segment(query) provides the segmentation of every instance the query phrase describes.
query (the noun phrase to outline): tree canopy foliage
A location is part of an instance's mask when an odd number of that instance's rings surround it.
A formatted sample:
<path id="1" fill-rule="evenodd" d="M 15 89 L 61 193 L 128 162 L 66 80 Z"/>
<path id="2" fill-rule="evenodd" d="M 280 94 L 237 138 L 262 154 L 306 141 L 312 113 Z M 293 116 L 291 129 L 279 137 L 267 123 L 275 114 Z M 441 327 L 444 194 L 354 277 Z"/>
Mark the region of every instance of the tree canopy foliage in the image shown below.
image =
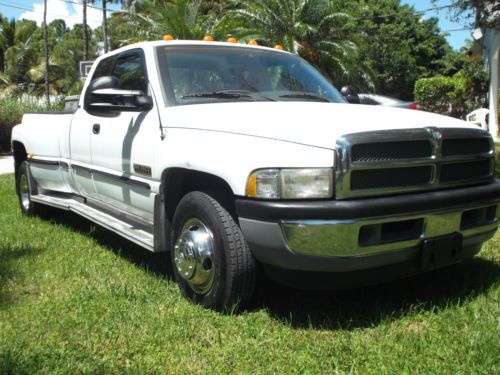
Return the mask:
<path id="1" fill-rule="evenodd" d="M 402 98 L 412 98 L 415 83 L 418 79 L 443 74 L 456 73 L 460 62 L 460 54 L 453 51 L 440 31 L 436 19 L 424 19 L 409 6 L 400 4 L 398 0 L 162 0 L 123 0 L 123 10 L 113 12 L 107 22 L 110 50 L 139 41 L 160 39 L 167 33 L 178 39 L 200 39 L 205 35 L 211 35 L 217 40 L 225 40 L 229 37 L 236 37 L 243 43 L 255 38 L 259 44 L 272 47 L 279 44 L 289 51 L 298 54 L 315 66 L 338 87 L 348 84 L 362 91 L 371 91 Z M 33 22 L 8 20 L 0 16 L 0 92 L 30 91 L 38 95 L 43 84 L 43 30 Z M 78 64 L 83 58 L 83 24 L 68 28 L 63 20 L 55 20 L 48 25 L 50 59 L 49 74 L 52 93 L 65 93 L 78 92 L 80 86 Z M 90 30 L 89 58 L 94 59 L 103 49 L 103 29 Z M 94 0 L 94 6 L 103 5 L 103 0 Z"/>

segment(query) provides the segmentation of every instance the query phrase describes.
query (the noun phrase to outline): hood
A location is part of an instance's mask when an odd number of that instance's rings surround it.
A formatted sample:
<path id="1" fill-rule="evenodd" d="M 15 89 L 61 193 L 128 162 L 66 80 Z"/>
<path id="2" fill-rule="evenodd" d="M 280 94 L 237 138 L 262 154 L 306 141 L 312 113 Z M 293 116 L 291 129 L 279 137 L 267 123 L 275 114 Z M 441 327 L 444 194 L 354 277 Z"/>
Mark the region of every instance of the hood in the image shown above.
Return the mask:
<path id="1" fill-rule="evenodd" d="M 345 104 L 340 103 L 296 102 L 239 102 L 235 103 L 218 103 L 177 106 L 167 108 L 165 126 L 175 128 L 184 128 L 224 132 L 266 138 L 324 148 L 334 149 L 338 138 L 347 134 L 370 131 L 383 130 L 434 127 L 441 127 L 478 128 L 461 120 L 422 111 L 379 106 Z"/>

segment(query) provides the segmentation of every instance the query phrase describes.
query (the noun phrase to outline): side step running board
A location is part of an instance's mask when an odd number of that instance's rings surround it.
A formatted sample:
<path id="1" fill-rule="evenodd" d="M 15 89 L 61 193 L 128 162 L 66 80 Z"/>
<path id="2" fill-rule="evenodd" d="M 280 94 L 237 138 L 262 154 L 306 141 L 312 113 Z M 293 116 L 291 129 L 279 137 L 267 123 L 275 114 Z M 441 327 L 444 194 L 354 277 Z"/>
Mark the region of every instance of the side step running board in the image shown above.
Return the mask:
<path id="1" fill-rule="evenodd" d="M 154 238 L 153 234 L 138 228 L 131 224 L 118 219 L 111 215 L 102 212 L 90 206 L 75 199 L 69 198 L 62 198 L 38 194 L 30 197 L 33 202 L 35 202 L 74 212 L 101 226 L 106 228 L 143 247 L 150 251 L 154 251 Z"/>

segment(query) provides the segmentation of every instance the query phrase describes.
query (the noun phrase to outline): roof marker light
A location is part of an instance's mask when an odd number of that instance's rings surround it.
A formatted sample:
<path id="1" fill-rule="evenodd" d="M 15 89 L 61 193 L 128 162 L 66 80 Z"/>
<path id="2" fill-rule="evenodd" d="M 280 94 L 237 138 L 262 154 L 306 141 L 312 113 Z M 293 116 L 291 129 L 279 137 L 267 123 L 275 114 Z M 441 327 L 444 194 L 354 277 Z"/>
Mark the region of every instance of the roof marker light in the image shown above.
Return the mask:
<path id="1" fill-rule="evenodd" d="M 251 40 L 247 43 L 249 44 L 247 45 L 258 46 L 258 42 L 255 40 Z"/>
<path id="2" fill-rule="evenodd" d="M 173 41 L 174 39 L 172 35 L 168 34 L 169 35 L 165 35 L 163 38 L 164 41 Z"/>
<path id="3" fill-rule="evenodd" d="M 227 39 L 227 42 L 230 43 L 238 43 L 238 40 L 236 38 L 232 37 L 231 37 Z"/>
<path id="4" fill-rule="evenodd" d="M 203 40 L 203 41 L 212 42 L 214 41 L 213 37 L 209 35 L 208 35 L 204 37 Z"/>
<path id="5" fill-rule="evenodd" d="M 282 45 L 278 44 L 276 45 L 275 45 L 274 49 L 275 47 L 275 49 L 283 51 L 284 49 Z"/>

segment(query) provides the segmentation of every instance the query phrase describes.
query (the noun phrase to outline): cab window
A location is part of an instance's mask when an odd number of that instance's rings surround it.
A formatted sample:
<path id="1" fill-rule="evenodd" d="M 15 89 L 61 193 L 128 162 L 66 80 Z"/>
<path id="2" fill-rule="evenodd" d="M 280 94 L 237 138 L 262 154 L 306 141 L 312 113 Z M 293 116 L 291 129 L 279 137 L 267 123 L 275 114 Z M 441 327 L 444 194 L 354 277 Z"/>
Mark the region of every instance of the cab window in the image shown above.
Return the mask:
<path id="1" fill-rule="evenodd" d="M 147 91 L 147 87 L 146 76 L 144 66 L 144 59 L 141 53 L 133 52 L 119 56 L 111 75 L 119 79 L 119 89 L 130 90 L 139 90 L 145 92 Z"/>

